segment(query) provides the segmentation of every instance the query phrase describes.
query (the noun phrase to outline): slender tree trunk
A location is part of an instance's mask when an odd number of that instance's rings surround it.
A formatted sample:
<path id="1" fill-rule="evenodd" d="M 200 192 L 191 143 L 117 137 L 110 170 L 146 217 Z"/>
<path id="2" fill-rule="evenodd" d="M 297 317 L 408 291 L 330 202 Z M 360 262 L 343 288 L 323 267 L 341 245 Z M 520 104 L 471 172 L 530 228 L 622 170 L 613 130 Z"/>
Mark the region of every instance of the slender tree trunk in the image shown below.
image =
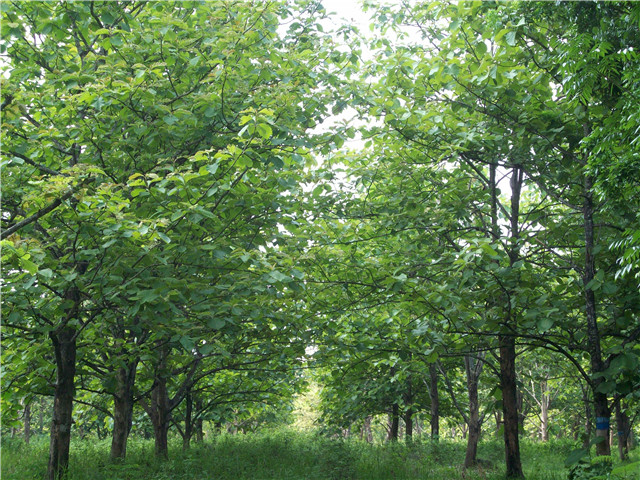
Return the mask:
<path id="1" fill-rule="evenodd" d="M 51 435 L 47 479 L 55 480 L 63 477 L 68 469 L 69 460 L 74 392 L 74 383 L 76 363 L 76 331 L 71 328 L 65 328 L 57 332 L 51 332 L 50 337 L 54 347 L 56 366 L 56 382 L 54 395 L 53 416 L 51 427 Z"/>
<path id="2" fill-rule="evenodd" d="M 392 407 L 392 411 L 390 421 L 389 440 L 393 442 L 398 441 L 399 427 L 399 405 L 395 402 Z"/>
<path id="3" fill-rule="evenodd" d="M 430 410 L 431 417 L 430 422 L 431 434 L 431 439 L 438 439 L 440 434 L 439 417 L 439 403 L 438 380 L 438 371 L 436 363 L 431 363 L 429 366 L 429 370 L 430 380 L 429 384 Z"/>
<path id="4" fill-rule="evenodd" d="M 190 443 L 193 432 L 192 414 L 193 406 L 193 401 L 191 392 L 189 391 L 186 395 L 186 403 L 184 432 L 183 443 L 183 450 L 187 451 L 190 447 Z"/>
<path id="5" fill-rule="evenodd" d="M 404 414 L 405 430 L 405 439 L 408 443 L 412 440 L 413 432 L 413 411 L 411 407 L 408 407 Z"/>
<path id="6" fill-rule="evenodd" d="M 587 330 L 587 341 L 590 358 L 592 375 L 603 372 L 605 368 L 602 359 L 599 330 L 598 330 L 595 295 L 593 290 L 589 285 L 595 276 L 595 258 L 593 253 L 595 245 L 594 234 L 594 212 L 592 188 L 594 179 L 586 175 L 585 179 L 583 213 L 585 234 L 585 265 L 583 279 L 586 308 Z M 609 432 L 610 412 L 607 395 L 598 391 L 598 386 L 604 381 L 604 377 L 598 377 L 593 380 L 593 396 L 596 419 L 596 437 L 604 439 L 596 444 L 596 455 L 610 455 Z"/>
<path id="7" fill-rule="evenodd" d="M 615 410 L 617 430 L 618 449 L 619 455 L 621 460 L 626 460 L 628 456 L 628 441 L 630 426 L 628 417 L 622 407 L 622 399 L 618 397 L 615 403 Z"/>
<path id="8" fill-rule="evenodd" d="M 467 386 L 469 412 L 467 420 L 468 430 L 467 446 L 463 468 L 466 469 L 474 466 L 477 462 L 477 450 L 481 429 L 481 421 L 479 411 L 478 388 L 479 379 L 483 365 L 482 361 L 467 355 L 464 358 Z"/>
<path id="9" fill-rule="evenodd" d="M 500 430 L 502 426 L 502 411 L 499 410 L 494 413 L 496 425 L 496 429 L 495 432 L 496 436 L 500 436 Z"/>
<path id="10" fill-rule="evenodd" d="M 41 397 L 40 400 L 39 404 L 38 423 L 38 433 L 43 435 L 44 431 L 44 414 L 46 406 L 46 401 L 44 397 Z"/>
<path id="11" fill-rule="evenodd" d="M 194 402 L 196 410 L 196 414 L 197 416 L 195 424 L 196 442 L 200 443 L 204 440 L 204 436 L 202 414 L 202 400 L 199 395 L 196 395 Z"/>
<path id="12" fill-rule="evenodd" d="M 583 448 L 587 449 L 590 443 L 592 426 L 592 418 L 591 401 L 590 401 L 588 389 L 581 385 L 583 392 L 583 401 L 585 412 L 585 428 L 583 442 Z"/>
<path id="13" fill-rule="evenodd" d="M 503 403 L 504 433 L 506 470 L 506 478 L 524 478 L 521 462 L 519 446 L 519 423 L 517 407 L 517 389 L 515 363 L 516 354 L 515 351 L 515 339 L 511 336 L 499 335 L 501 384 Z"/>
<path id="14" fill-rule="evenodd" d="M 371 426 L 372 418 L 371 416 L 367 416 L 364 421 L 364 426 L 363 426 L 365 434 L 365 438 L 368 443 L 373 443 L 373 435 Z"/>
<path id="15" fill-rule="evenodd" d="M 133 390 L 138 361 L 137 359 L 126 367 L 120 367 L 116 375 L 117 386 L 114 395 L 114 422 L 110 456 L 112 460 L 120 459 L 124 460 L 126 457 L 127 441 L 132 425 L 133 409 L 134 405 Z"/>
<path id="16" fill-rule="evenodd" d="M 29 444 L 31 435 L 31 400 L 27 401 L 26 397 L 23 401 L 24 408 L 23 411 L 23 424 L 24 440 L 27 445 Z"/>
<path id="17" fill-rule="evenodd" d="M 546 379 L 542 379 L 540 384 L 541 390 L 540 404 L 541 410 L 541 415 L 540 436 L 542 441 L 546 443 L 549 439 L 548 434 L 548 424 L 549 418 L 548 414 L 550 405 L 550 397 L 547 392 L 548 388 L 548 383 Z"/>

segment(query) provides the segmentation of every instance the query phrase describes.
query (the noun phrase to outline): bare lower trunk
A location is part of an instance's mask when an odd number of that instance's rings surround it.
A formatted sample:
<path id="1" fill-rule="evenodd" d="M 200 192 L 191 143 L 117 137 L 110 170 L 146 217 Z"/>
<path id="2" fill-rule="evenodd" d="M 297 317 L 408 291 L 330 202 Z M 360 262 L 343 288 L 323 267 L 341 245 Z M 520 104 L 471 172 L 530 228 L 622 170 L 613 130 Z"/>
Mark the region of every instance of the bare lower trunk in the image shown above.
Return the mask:
<path id="1" fill-rule="evenodd" d="M 389 440 L 393 442 L 398 441 L 399 427 L 399 405 L 395 402 L 392 407 L 392 411 L 390 421 Z"/>
<path id="2" fill-rule="evenodd" d="M 369 416 L 365 418 L 363 428 L 365 435 L 365 439 L 368 443 L 372 443 L 373 441 L 373 437 L 371 425 L 372 419 L 373 418 Z"/>
<path id="3" fill-rule="evenodd" d="M 190 443 L 193 432 L 192 414 L 193 406 L 193 402 L 192 395 L 190 392 L 186 394 L 185 416 L 184 427 L 183 446 L 183 450 L 188 450 L 190 447 Z"/>
<path id="4" fill-rule="evenodd" d="M 76 346 L 75 329 L 66 328 L 58 332 L 51 332 L 50 337 L 54 346 L 56 365 L 56 381 L 54 397 L 53 416 L 51 427 L 50 447 L 47 479 L 55 480 L 63 477 L 68 469 L 72 420 L 72 413 L 74 393 L 74 382 L 76 363 Z"/>
<path id="5" fill-rule="evenodd" d="M 498 410 L 499 411 L 494 412 L 495 419 L 496 425 L 496 430 L 495 432 L 496 436 L 500 436 L 501 432 L 502 424 L 502 412 Z"/>
<path id="6" fill-rule="evenodd" d="M 479 359 L 468 355 L 464 357 L 465 368 L 467 383 L 468 403 L 469 411 L 467 419 L 468 430 L 467 445 L 463 468 L 466 469 L 474 466 L 477 462 L 477 448 L 479 440 L 481 428 L 481 421 L 479 413 L 478 387 L 479 379 L 483 367 L 482 354 L 478 354 Z"/>
<path id="7" fill-rule="evenodd" d="M 197 418 L 195 421 L 195 426 L 196 442 L 200 443 L 203 442 L 204 433 L 203 432 L 203 419 L 201 415 L 202 413 L 202 401 L 198 395 L 194 402 L 197 414 Z"/>
<path id="8" fill-rule="evenodd" d="M 438 370 L 435 363 L 431 363 L 429 366 L 429 373 L 430 377 L 429 386 L 429 395 L 431 403 L 430 408 L 431 420 L 430 418 L 431 438 L 434 439 L 438 439 L 440 434 L 439 423 L 439 404 L 438 381 Z"/>
<path id="9" fill-rule="evenodd" d="M 413 432 L 413 412 L 411 408 L 408 408 L 405 412 L 404 418 L 405 426 L 405 439 L 408 443 L 412 440 Z"/>
<path id="10" fill-rule="evenodd" d="M 551 401 L 550 397 L 547 392 L 548 388 L 548 383 L 546 379 L 542 379 L 541 382 L 541 393 L 540 402 L 541 414 L 540 418 L 541 422 L 540 427 L 540 437 L 543 442 L 547 442 L 549 439 L 548 433 L 549 413 L 549 409 Z"/>
<path id="11" fill-rule="evenodd" d="M 590 443 L 592 426 L 592 415 L 591 404 L 589 396 L 588 390 L 581 385 L 583 392 L 583 403 L 585 411 L 585 417 L 583 445 L 583 448 L 587 449 Z"/>
<path id="12" fill-rule="evenodd" d="M 617 430 L 618 449 L 619 455 L 621 460 L 626 460 L 628 456 L 628 440 L 630 429 L 630 424 L 629 419 L 622 407 L 622 399 L 618 398 L 615 403 L 615 410 Z"/>
<path id="13" fill-rule="evenodd" d="M 506 472 L 507 478 L 524 478 L 521 462 L 519 446 L 519 421 L 517 407 L 517 389 L 515 363 L 515 339 L 511 336 L 500 335 L 499 339 L 500 351 L 500 365 L 503 412 L 505 452 Z"/>
<path id="14" fill-rule="evenodd" d="M 127 443 L 132 424 L 133 409 L 134 405 L 133 390 L 135 382 L 135 375 L 138 362 L 137 360 L 126 367 L 120 367 L 116 375 L 117 386 L 114 395 L 114 421 L 110 456 L 112 460 L 120 459 L 124 460 L 126 456 Z"/>
<path id="15" fill-rule="evenodd" d="M 26 444 L 29 444 L 31 435 L 31 400 L 27 401 L 25 398 L 24 405 L 23 417 L 24 435 L 24 440 Z"/>

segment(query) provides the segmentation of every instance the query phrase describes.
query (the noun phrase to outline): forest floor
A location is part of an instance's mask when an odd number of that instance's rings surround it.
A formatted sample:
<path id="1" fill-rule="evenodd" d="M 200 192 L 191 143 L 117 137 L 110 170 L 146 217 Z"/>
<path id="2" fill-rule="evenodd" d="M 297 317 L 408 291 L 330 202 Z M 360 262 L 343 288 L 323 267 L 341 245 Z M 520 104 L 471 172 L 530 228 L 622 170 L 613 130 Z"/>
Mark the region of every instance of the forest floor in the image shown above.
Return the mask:
<path id="1" fill-rule="evenodd" d="M 211 438 L 183 452 L 178 438 L 172 442 L 169 460 L 159 461 L 154 458 L 152 441 L 130 438 L 127 459 L 124 463 L 112 463 L 109 459 L 109 440 L 86 439 L 73 441 L 71 463 L 68 480 L 276 480 L 346 479 L 379 480 L 412 479 L 445 480 L 453 479 L 488 480 L 504 478 L 503 447 L 497 439 L 486 440 L 480 444 L 478 457 L 482 460 L 481 465 L 462 474 L 461 466 L 466 448 L 463 441 L 454 442 L 447 440 L 436 442 L 416 440 L 411 444 L 368 444 L 354 439 L 346 441 L 330 439 L 316 435 L 288 430 L 280 430 L 248 435 L 224 435 Z M 48 445 L 48 439 L 44 437 L 35 438 L 28 446 L 19 440 L 4 437 L 2 443 L 1 479 L 6 480 L 40 480 L 45 477 Z M 527 480 L 565 480 L 569 474 L 563 461 L 576 446 L 575 442 L 557 441 L 538 443 L 524 440 L 522 444 L 522 460 Z M 632 451 L 632 460 L 640 461 L 640 447 Z M 638 478 L 634 473 L 613 478 Z"/>

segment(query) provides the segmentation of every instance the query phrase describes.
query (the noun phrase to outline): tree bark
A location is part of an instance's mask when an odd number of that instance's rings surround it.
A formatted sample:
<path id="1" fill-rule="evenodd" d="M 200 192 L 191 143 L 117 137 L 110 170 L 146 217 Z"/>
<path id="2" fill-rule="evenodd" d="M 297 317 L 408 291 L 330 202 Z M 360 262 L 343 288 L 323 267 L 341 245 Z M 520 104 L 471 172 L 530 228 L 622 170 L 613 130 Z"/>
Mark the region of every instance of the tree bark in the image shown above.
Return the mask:
<path id="1" fill-rule="evenodd" d="M 114 395 L 114 422 L 110 456 L 112 460 L 125 460 L 128 438 L 132 425 L 133 410 L 134 404 L 133 391 L 138 360 L 136 359 L 126 367 L 120 367 L 116 375 L 117 386 Z"/>
<path id="2" fill-rule="evenodd" d="M 398 439 L 399 427 L 399 405 L 395 402 L 392 406 L 392 411 L 390 421 L 389 440 L 395 443 Z"/>
<path id="3" fill-rule="evenodd" d="M 430 381 L 429 384 L 429 395 L 431 403 L 430 408 L 430 412 L 431 416 L 430 421 L 430 425 L 431 431 L 430 433 L 432 441 L 438 439 L 440 434 L 439 417 L 439 403 L 438 380 L 438 372 L 436 363 L 430 363 L 429 368 Z"/>
<path id="4" fill-rule="evenodd" d="M 405 430 L 405 439 L 408 443 L 412 440 L 413 432 L 413 411 L 411 407 L 408 407 L 404 414 Z"/>
<path id="5" fill-rule="evenodd" d="M 477 462 L 477 448 L 480 436 L 481 428 L 481 421 L 479 411 L 478 388 L 479 379 L 483 366 L 482 360 L 474 358 L 466 354 L 464 360 L 467 383 L 468 402 L 469 410 L 467 421 L 468 429 L 467 446 L 463 468 L 466 469 L 474 466 Z"/>
<path id="6" fill-rule="evenodd" d="M 186 395 L 185 415 L 184 426 L 183 447 L 183 451 L 187 451 L 190 447 L 190 443 L 193 432 L 192 414 L 193 406 L 193 401 L 191 392 L 189 391 Z"/>
<path id="7" fill-rule="evenodd" d="M 56 382 L 54 395 L 53 416 L 51 427 L 50 446 L 47 479 L 54 480 L 62 478 L 68 470 L 74 393 L 74 384 L 76 364 L 76 329 L 66 327 L 57 332 L 51 332 L 50 337 L 54 347 L 56 366 Z"/>
<path id="8" fill-rule="evenodd" d="M 594 231 L 593 178 L 587 175 L 584 181 L 584 199 L 583 210 L 585 245 L 585 264 L 583 276 L 583 280 L 586 309 L 587 331 L 587 342 L 590 358 L 592 375 L 605 371 L 601 350 L 597 319 L 595 294 L 590 285 L 595 276 L 595 258 L 593 253 L 595 245 Z M 593 379 L 592 385 L 594 405 L 596 419 L 596 437 L 603 439 L 596 444 L 596 455 L 610 455 L 609 431 L 610 411 L 607 395 L 598 391 L 598 387 L 606 379 L 602 376 Z"/>
<path id="9" fill-rule="evenodd" d="M 29 444 L 31 435 L 31 401 L 26 401 L 25 399 L 24 406 L 23 416 L 24 436 L 24 440 L 27 445 Z"/>
<path id="10" fill-rule="evenodd" d="M 500 357 L 500 365 L 503 412 L 506 472 L 507 478 L 524 478 L 521 462 L 519 446 L 519 423 L 517 407 L 517 389 L 515 363 L 516 354 L 515 351 L 515 340 L 512 336 L 504 335 L 499 335 Z"/>
<path id="11" fill-rule="evenodd" d="M 588 448 L 590 442 L 592 426 L 592 422 L 591 420 L 592 416 L 591 403 L 589 398 L 588 389 L 581 384 L 581 387 L 583 391 L 583 401 L 585 412 L 585 428 L 583 442 L 583 448 Z"/>
<path id="12" fill-rule="evenodd" d="M 630 428 L 630 424 L 629 419 L 622 407 L 622 399 L 618 397 L 615 403 L 615 410 L 617 430 L 618 450 L 620 459 L 624 461 L 628 456 L 628 440 Z"/>

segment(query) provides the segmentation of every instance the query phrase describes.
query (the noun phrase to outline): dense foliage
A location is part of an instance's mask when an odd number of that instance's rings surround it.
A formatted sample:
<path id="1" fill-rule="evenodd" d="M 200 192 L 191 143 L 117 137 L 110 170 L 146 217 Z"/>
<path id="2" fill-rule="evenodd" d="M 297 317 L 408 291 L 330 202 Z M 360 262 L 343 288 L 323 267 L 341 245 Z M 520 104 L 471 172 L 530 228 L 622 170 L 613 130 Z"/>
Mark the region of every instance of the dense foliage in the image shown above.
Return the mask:
<path id="1" fill-rule="evenodd" d="M 429 435 L 432 440 L 463 435 L 468 440 L 462 468 L 478 467 L 478 442 L 483 435 L 503 438 L 506 476 L 522 478 L 521 437 L 571 439 L 580 447 L 568 459 L 575 472 L 589 471 L 591 446 L 604 459 L 617 444 L 621 459 L 627 458 L 640 406 L 640 57 L 640 5 L 629 2 L 459 2 L 364 2 L 372 34 L 344 24 L 325 32 L 327 12 L 318 1 L 220 2 L 2 2 L 2 57 L 2 433 L 21 430 L 28 442 L 31 429 L 50 434 L 48 479 L 61 478 L 68 470 L 73 436 L 111 436 L 111 460 L 124 460 L 130 435 L 153 436 L 156 456 L 168 458 L 170 431 L 180 435 L 184 450 L 213 432 L 249 432 L 267 424 L 293 423 L 294 398 L 312 384 L 322 429 L 327 434 L 393 441 Z M 596 461 L 598 468 L 612 469 L 611 461 Z M 351 120 L 325 122 L 338 114 Z"/>

